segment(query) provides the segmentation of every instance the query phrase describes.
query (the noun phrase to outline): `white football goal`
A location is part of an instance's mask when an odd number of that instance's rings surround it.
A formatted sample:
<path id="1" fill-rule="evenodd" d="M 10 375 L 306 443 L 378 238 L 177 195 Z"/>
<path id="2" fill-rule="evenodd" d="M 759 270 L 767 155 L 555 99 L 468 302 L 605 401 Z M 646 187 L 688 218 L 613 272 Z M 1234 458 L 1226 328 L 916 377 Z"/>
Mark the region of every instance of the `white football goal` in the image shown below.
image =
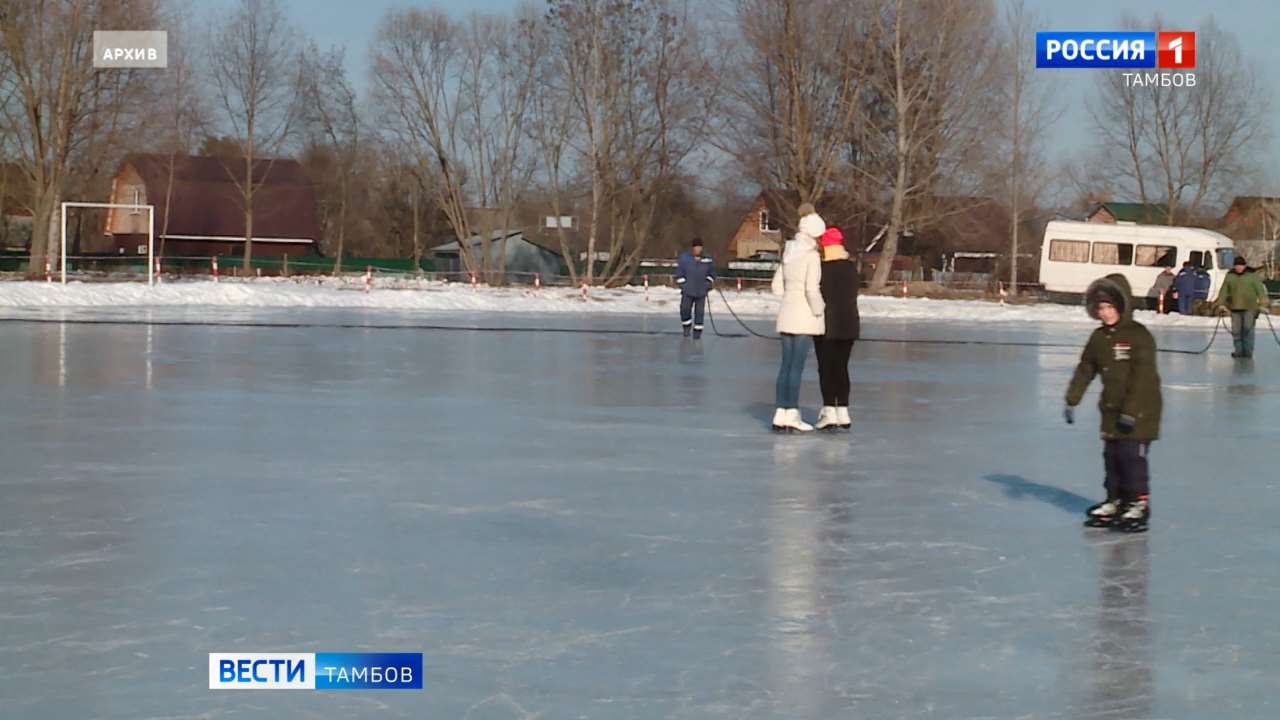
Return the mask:
<path id="1" fill-rule="evenodd" d="M 136 210 L 146 210 L 148 214 L 147 267 L 147 280 L 149 286 L 153 286 L 155 281 L 155 273 L 154 212 L 154 205 L 84 202 L 62 202 L 61 207 L 61 250 L 60 261 L 61 281 L 64 285 L 67 281 L 67 208 L 98 208 Z"/>

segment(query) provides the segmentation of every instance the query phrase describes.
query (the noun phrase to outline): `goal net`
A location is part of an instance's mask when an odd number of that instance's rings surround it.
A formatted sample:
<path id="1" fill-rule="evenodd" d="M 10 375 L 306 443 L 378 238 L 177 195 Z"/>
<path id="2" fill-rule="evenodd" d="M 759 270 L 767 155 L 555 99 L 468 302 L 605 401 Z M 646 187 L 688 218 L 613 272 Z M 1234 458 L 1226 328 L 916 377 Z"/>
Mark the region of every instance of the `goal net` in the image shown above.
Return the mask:
<path id="1" fill-rule="evenodd" d="M 69 208 L 91 208 L 120 209 L 146 212 L 147 242 L 146 248 L 147 268 L 147 281 L 149 286 L 153 286 L 155 281 L 154 205 L 111 203 L 79 202 L 62 202 L 61 207 L 61 222 L 60 269 L 61 281 L 64 285 L 67 280 L 67 213 Z"/>

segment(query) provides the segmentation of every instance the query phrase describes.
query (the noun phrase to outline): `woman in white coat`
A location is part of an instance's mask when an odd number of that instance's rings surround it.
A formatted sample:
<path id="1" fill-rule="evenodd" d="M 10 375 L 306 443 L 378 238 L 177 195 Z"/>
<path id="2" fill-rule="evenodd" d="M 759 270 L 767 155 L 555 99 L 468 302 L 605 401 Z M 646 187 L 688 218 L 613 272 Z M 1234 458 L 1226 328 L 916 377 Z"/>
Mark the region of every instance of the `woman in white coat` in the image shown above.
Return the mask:
<path id="1" fill-rule="evenodd" d="M 781 336 L 782 356 L 776 383 L 776 409 L 772 424 L 775 432 L 809 431 L 814 428 L 802 420 L 799 409 L 799 396 L 802 375 L 812 337 L 823 335 L 825 331 L 824 303 L 820 290 L 821 260 L 817 241 L 825 231 L 825 223 L 808 202 L 799 208 L 800 219 L 796 236 L 786 243 L 781 264 L 773 276 L 771 291 L 782 299 L 776 327 Z"/>

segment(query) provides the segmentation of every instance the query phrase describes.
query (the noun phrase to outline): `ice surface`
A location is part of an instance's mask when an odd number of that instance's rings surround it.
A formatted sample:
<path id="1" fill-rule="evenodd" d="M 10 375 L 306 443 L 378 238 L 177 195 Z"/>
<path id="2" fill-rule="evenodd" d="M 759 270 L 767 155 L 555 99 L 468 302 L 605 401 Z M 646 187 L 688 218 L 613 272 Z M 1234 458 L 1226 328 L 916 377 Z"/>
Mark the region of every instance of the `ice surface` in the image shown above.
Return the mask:
<path id="1" fill-rule="evenodd" d="M 778 348 L 764 340 L 667 336 L 0 322 L 0 716 L 54 718 L 410 717 L 414 718 L 1250 718 L 1273 717 L 1280 628 L 1274 621 L 1278 585 L 1274 451 L 1280 350 L 1263 334 L 1256 362 L 1235 364 L 1224 337 L 1210 356 L 1162 355 L 1166 437 L 1153 447 L 1154 526 L 1149 536 L 1126 538 L 1079 527 L 1080 512 L 1100 494 L 1101 449 L 1092 409 L 1067 428 L 1059 412 L 1075 350 L 863 343 L 854 350 L 853 434 L 776 437 L 767 432 Z M 425 652 L 426 689 L 401 693 L 209 692 L 207 652 L 379 650 Z M 1087 326 L 992 326 L 870 320 L 867 335 L 1084 342 Z M 416 315 L 383 311 L 224 311 L 204 314 L 236 321 L 411 325 Z M 524 315 L 518 318 L 454 314 L 454 323 L 675 330 L 671 318 Z M 1203 344 L 1205 332 L 1159 330 L 1160 342 L 1187 348 Z M 119 311 L 118 317 L 192 320 L 192 310 Z M 817 391 L 811 355 L 802 397 L 811 417 Z M 70 317 L 110 318 L 106 308 Z"/>

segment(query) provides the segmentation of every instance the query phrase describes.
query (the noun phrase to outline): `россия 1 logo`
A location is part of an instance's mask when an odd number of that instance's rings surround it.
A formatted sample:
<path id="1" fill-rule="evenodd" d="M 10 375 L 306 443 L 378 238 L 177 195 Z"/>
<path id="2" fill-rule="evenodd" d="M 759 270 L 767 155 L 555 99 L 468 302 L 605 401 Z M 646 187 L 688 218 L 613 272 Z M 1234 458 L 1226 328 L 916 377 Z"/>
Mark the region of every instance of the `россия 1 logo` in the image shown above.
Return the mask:
<path id="1" fill-rule="evenodd" d="M 1044 31 L 1036 33 L 1036 67 L 1050 69 L 1110 69 L 1191 70 L 1196 67 L 1195 32 L 1080 31 L 1076 32 Z M 1197 81 L 1193 72 L 1171 73 L 1167 72 L 1124 72 L 1126 87 L 1194 87 Z"/>
<path id="2" fill-rule="evenodd" d="M 1196 65 L 1195 32 L 1175 32 L 1085 31 L 1075 32 L 1045 31 L 1036 33 L 1036 68 L 1119 69 L 1193 69 Z"/>

